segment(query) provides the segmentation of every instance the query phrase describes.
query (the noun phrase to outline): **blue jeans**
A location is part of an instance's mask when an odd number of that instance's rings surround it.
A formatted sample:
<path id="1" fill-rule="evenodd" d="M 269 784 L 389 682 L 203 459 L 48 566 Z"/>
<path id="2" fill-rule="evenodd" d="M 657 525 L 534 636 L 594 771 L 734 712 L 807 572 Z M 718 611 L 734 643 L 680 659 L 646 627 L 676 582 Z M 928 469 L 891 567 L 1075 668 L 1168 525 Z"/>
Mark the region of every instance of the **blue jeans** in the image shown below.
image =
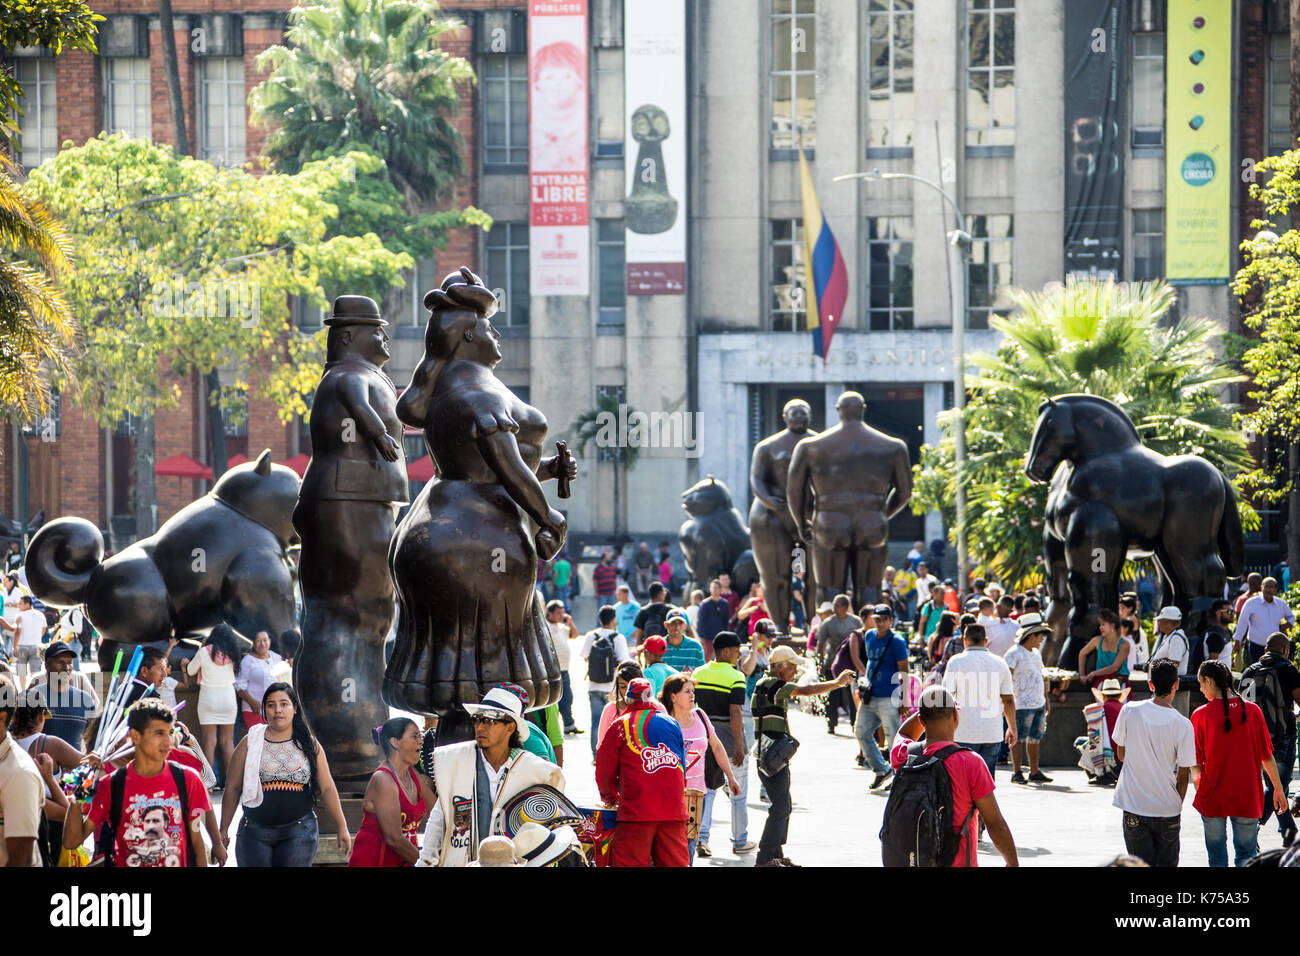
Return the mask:
<path id="1" fill-rule="evenodd" d="M 608 693 L 604 691 L 594 691 L 588 690 L 588 697 L 591 714 L 590 743 L 593 760 L 597 752 L 597 739 L 600 721 L 604 708 L 608 702 Z"/>
<path id="2" fill-rule="evenodd" d="M 1297 749 L 1297 737 L 1293 736 L 1274 746 L 1274 756 L 1284 796 L 1288 796 L 1288 790 L 1294 767 Z M 1274 787 L 1270 778 L 1265 773 L 1265 789 L 1264 810 L 1259 822 L 1262 827 L 1274 813 L 1273 802 Z M 1284 835 L 1290 830 L 1296 829 L 1296 821 L 1290 815 L 1278 815 L 1279 831 Z"/>
<path id="3" fill-rule="evenodd" d="M 747 803 L 749 768 L 749 754 L 753 739 L 753 719 L 751 714 L 743 714 L 743 731 L 746 757 L 740 767 L 732 766 L 732 771 L 741 787 L 741 795 L 731 798 L 731 836 L 733 849 L 748 842 L 747 823 Z M 706 791 L 701 818 L 698 842 L 708 844 L 711 827 L 714 798 L 719 791 Z M 714 728 L 729 756 L 733 750 L 730 725 L 714 721 Z"/>
<path id="4" fill-rule="evenodd" d="M 886 747 L 890 746 L 901 725 L 898 709 L 891 696 L 879 697 L 873 696 L 870 701 L 860 703 L 854 725 L 854 730 L 861 748 L 871 768 L 878 774 L 886 774 L 890 768 L 889 762 L 881 752 L 875 741 L 875 729 L 881 725 L 885 727 Z"/>
<path id="5" fill-rule="evenodd" d="M 1253 818 L 1228 817 L 1203 817 L 1204 834 L 1210 867 L 1228 867 L 1227 836 L 1227 822 L 1231 818 L 1235 866 L 1240 867 L 1249 859 L 1258 854 L 1257 838 L 1259 821 Z"/>
<path id="6" fill-rule="evenodd" d="M 562 722 L 562 726 L 565 732 L 571 732 L 576 727 L 572 712 L 573 695 L 570 675 L 567 669 L 561 671 L 563 692 L 559 704 L 559 712 Z"/>
<path id="7" fill-rule="evenodd" d="M 250 822 L 246 816 L 241 819 L 236 842 L 236 859 L 239 867 L 308 867 L 312 865 L 317 851 L 319 831 L 317 819 L 314 812 L 309 813 L 293 823 L 280 826 L 265 826 Z"/>
<path id="8" fill-rule="evenodd" d="M 995 777 L 995 771 L 1000 749 L 1004 741 L 974 744 L 968 743 L 962 745 L 978 754 L 985 762 L 991 777 Z"/>

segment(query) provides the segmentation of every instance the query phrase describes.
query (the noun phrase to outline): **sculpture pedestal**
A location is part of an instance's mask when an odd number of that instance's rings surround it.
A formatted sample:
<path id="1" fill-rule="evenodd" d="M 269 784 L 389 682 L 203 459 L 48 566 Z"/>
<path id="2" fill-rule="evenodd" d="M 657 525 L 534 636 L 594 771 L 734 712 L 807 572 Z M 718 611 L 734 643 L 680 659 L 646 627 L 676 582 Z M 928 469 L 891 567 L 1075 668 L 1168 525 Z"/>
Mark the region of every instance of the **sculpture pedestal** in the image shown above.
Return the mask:
<path id="1" fill-rule="evenodd" d="M 319 867 L 345 867 L 348 861 L 346 856 L 339 851 L 337 843 L 337 827 L 332 817 L 318 804 L 316 808 L 319 831 L 318 849 L 312 866 Z M 354 838 L 360 828 L 364 812 L 363 807 L 363 799 L 361 795 L 348 795 L 341 792 L 340 799 L 345 819 Z"/>
<path id="2" fill-rule="evenodd" d="M 1040 765 L 1044 768 L 1077 768 L 1079 756 L 1073 741 L 1087 733 L 1086 722 L 1083 716 L 1083 707 L 1096 701 L 1093 695 L 1075 680 L 1067 694 L 1065 703 L 1060 703 L 1055 694 L 1050 698 L 1051 712 L 1047 718 L 1044 736 L 1040 744 Z M 1149 688 L 1144 681 L 1134 685 L 1128 700 L 1142 700 L 1152 697 Z M 1192 689 L 1190 701 L 1189 713 L 1206 702 L 1204 697 L 1198 689 Z"/>

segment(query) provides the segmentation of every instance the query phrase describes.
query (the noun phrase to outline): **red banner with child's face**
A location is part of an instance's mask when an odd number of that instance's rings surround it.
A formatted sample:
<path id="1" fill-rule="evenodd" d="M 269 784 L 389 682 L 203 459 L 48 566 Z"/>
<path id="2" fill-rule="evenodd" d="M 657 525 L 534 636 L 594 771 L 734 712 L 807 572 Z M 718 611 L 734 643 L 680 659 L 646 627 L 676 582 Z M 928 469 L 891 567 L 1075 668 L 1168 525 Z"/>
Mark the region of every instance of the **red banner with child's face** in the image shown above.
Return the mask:
<path id="1" fill-rule="evenodd" d="M 529 76 L 530 294 L 588 296 L 590 263 L 589 222 L 588 67 L 587 0 L 529 0 Z"/>

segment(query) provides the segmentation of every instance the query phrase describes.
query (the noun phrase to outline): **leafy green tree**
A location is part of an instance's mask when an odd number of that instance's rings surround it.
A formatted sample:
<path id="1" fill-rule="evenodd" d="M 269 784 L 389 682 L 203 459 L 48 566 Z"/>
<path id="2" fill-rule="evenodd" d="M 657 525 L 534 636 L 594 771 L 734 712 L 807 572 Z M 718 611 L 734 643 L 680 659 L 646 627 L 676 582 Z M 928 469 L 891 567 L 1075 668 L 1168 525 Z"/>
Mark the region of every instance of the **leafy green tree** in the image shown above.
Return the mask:
<path id="1" fill-rule="evenodd" d="M 448 117 L 458 112 L 457 84 L 475 79 L 470 63 L 439 48 L 441 37 L 462 27 L 459 21 L 443 16 L 433 0 L 318 0 L 291 10 L 286 45 L 270 47 L 257 58 L 259 67 L 271 67 L 270 76 L 254 90 L 251 100 L 256 117 L 275 126 L 265 148 L 276 168 L 292 173 L 318 156 L 362 147 L 381 157 L 399 189 L 414 204 L 445 198 L 464 171 L 462 141 Z"/>
<path id="2" fill-rule="evenodd" d="M 47 395 L 47 367 L 65 371 L 65 350 L 72 345 L 75 325 L 70 306 L 54 282 L 70 268 L 70 243 L 61 226 L 44 205 L 19 189 L 11 175 L 17 171 L 5 161 L 0 171 L 0 245 L 5 251 L 0 260 L 0 408 L 29 422 L 45 412 Z"/>
<path id="3" fill-rule="evenodd" d="M 339 211 L 323 198 L 374 158 L 357 155 L 308 163 L 297 175 L 252 175 L 243 169 L 222 169 L 144 140 L 102 134 L 80 147 L 66 149 L 32 173 L 26 188 L 64 219 L 78 267 L 63 277 L 63 288 L 82 326 L 81 346 L 62 385 L 63 394 L 93 413 L 101 427 L 112 427 L 130 413 L 136 420 L 134 506 L 146 532 L 155 507 L 153 415 L 159 409 L 176 405 L 180 378 L 234 362 L 244 368 L 269 368 L 262 382 L 230 382 L 217 398 L 229 413 L 251 387 L 276 400 L 282 420 L 307 411 L 303 397 L 313 387 L 323 352 L 322 338 L 304 335 L 292 327 L 287 297 L 300 294 L 324 303 L 323 288 L 372 281 L 389 281 L 412 262 L 408 256 L 385 249 L 375 235 L 328 238 L 327 228 Z"/>
<path id="4" fill-rule="evenodd" d="M 616 432 L 620 409 L 619 399 L 615 395 L 602 393 L 598 396 L 597 406 L 580 414 L 571 427 L 574 437 L 574 454 L 580 457 L 585 455 L 588 444 L 595 442 L 598 447 L 603 447 L 601 436 L 603 431 L 607 436 L 611 428 Z M 621 484 L 626 481 L 626 473 L 634 467 L 638 459 L 640 449 L 634 445 L 615 448 L 613 503 L 615 525 L 614 532 L 620 532 L 621 513 Z M 635 410 L 628 406 L 626 412 L 630 419 Z"/>
<path id="5" fill-rule="evenodd" d="M 1300 440 L 1300 230 L 1276 231 L 1300 200 L 1300 150 L 1290 150 L 1279 156 L 1269 157 L 1256 164 L 1255 171 L 1267 177 L 1266 182 L 1251 184 L 1251 195 L 1262 204 L 1265 216 L 1250 223 L 1256 234 L 1241 244 L 1247 262 L 1234 278 L 1233 292 L 1243 298 L 1243 323 L 1258 336 L 1242 340 L 1242 367 L 1253 377 L 1255 388 L 1247 393 L 1257 405 L 1240 419 L 1248 433 L 1264 435 L 1283 453 L 1263 461 L 1243 479 L 1243 485 L 1268 503 L 1286 501 L 1290 518 L 1286 532 L 1288 560 L 1293 568 L 1300 562 Z"/>
<path id="6" fill-rule="evenodd" d="M 47 395 L 46 366 L 61 370 L 74 329 L 72 313 L 56 285 L 57 276 L 69 267 L 69 245 L 60 225 L 42 204 L 23 193 L 16 182 L 17 170 L 7 159 L 0 158 L 0 412 L 31 420 L 45 412 Z M 97 24 L 105 18 L 92 12 L 82 0 L 0 0 L 0 49 L 41 45 L 58 55 L 65 47 L 94 53 Z M 9 64 L 0 63 L 0 145 L 16 150 L 23 92 Z"/>
<path id="7" fill-rule="evenodd" d="M 1074 391 L 1102 396 L 1121 406 L 1134 422 L 1145 445 L 1162 454 L 1200 454 L 1232 476 L 1249 466 L 1243 435 L 1232 427 L 1232 408 L 1222 403 L 1222 389 L 1244 379 L 1214 357 L 1211 343 L 1221 330 L 1209 319 L 1187 318 L 1164 324 L 1176 292 L 1163 283 L 1123 283 L 1071 280 L 1038 292 L 1013 290 L 1017 313 L 990 323 L 1006 336 L 995 354 L 971 357 L 965 420 L 967 461 L 960 477 L 954 463 L 951 410 L 939 416 L 943 437 L 937 447 L 923 445 L 920 464 L 914 468 L 915 492 L 912 503 L 917 514 L 936 508 L 943 513 L 946 526 L 953 530 L 956 481 L 967 482 L 967 544 L 976 561 L 1011 583 L 1028 583 L 1041 575 L 1042 525 L 1048 485 L 1030 483 L 1023 470 L 1040 404 L 1047 397 Z M 1243 506 L 1243 521 L 1253 522 L 1256 517 Z"/>

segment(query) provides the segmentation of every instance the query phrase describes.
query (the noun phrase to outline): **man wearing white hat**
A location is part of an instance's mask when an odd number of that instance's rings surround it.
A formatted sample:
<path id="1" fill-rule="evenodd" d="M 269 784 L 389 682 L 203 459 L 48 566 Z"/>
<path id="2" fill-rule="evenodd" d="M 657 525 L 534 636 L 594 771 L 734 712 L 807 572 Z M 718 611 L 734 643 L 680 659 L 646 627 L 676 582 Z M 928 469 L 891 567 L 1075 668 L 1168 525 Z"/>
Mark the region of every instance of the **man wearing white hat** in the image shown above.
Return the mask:
<path id="1" fill-rule="evenodd" d="M 1150 662 L 1162 659 L 1171 660 L 1177 665 L 1180 680 L 1187 675 L 1190 656 L 1190 643 L 1182 627 L 1182 611 L 1173 605 L 1162 608 L 1156 617 L 1155 623 L 1159 636 L 1150 656 Z M 1175 696 L 1173 706 L 1185 717 L 1189 715 L 1190 705 L 1190 690 L 1179 690 Z"/>
<path id="2" fill-rule="evenodd" d="M 478 848 L 486 837 L 502 834 L 503 809 L 513 797 L 528 787 L 545 784 L 563 792 L 566 782 L 561 768 L 523 749 L 522 741 L 530 732 L 519 696 L 504 687 L 493 687 L 480 702 L 462 704 L 473 720 L 475 740 L 438 747 L 434 750 L 432 774 L 439 802 L 428 817 L 418 866 L 464 866 L 478 858 Z"/>

